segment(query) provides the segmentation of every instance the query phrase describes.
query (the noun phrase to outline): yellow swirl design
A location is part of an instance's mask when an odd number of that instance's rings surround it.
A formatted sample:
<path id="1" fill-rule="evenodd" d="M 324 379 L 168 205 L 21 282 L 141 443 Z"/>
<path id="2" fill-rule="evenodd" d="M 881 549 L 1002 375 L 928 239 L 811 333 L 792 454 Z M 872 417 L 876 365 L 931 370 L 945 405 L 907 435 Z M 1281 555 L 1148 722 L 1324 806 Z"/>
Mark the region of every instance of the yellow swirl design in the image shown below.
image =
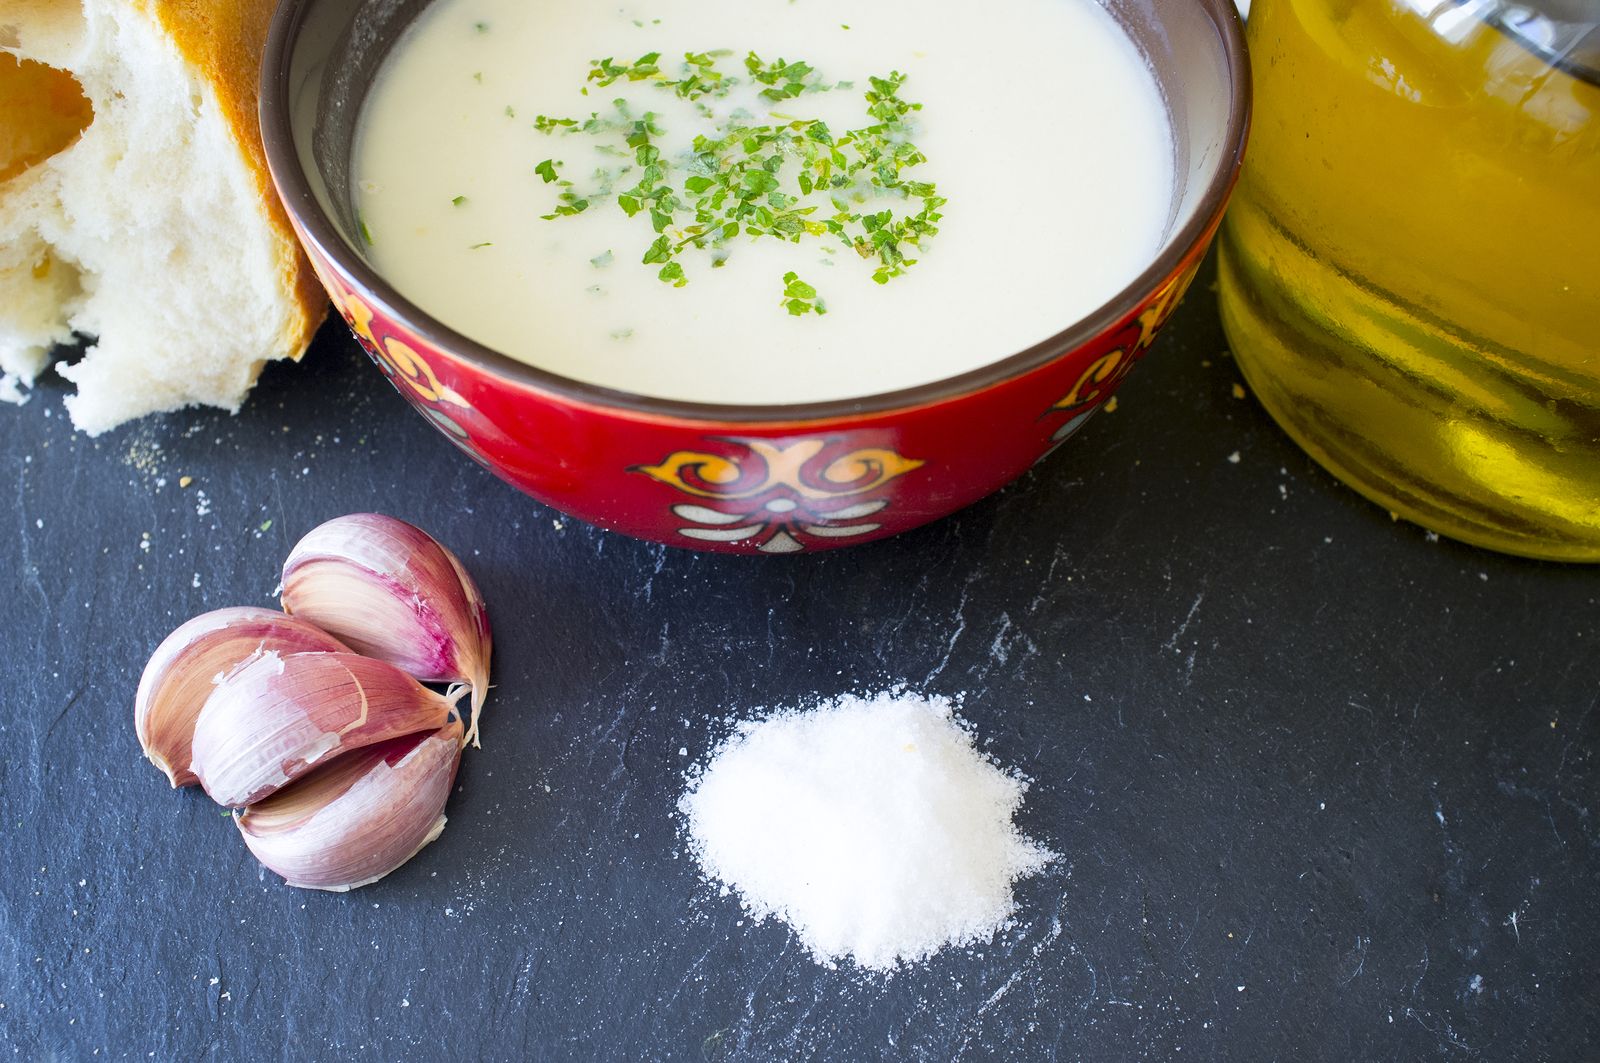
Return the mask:
<path id="1" fill-rule="evenodd" d="M 371 323 L 373 319 L 373 312 L 364 302 L 352 293 L 346 293 L 339 308 L 352 330 L 369 344 L 376 346 L 377 342 L 371 329 Z"/>
<path id="2" fill-rule="evenodd" d="M 1055 410 L 1071 410 L 1096 401 L 1102 393 L 1103 387 L 1115 382 L 1127 369 L 1128 354 L 1121 348 L 1116 348 L 1092 362 L 1080 376 L 1072 389 L 1050 409 Z"/>
<path id="3" fill-rule="evenodd" d="M 837 457 L 815 472 L 815 479 L 805 476 L 806 469 L 825 449 L 829 441 L 815 438 L 783 443 L 757 439 L 731 440 L 750 452 L 744 459 L 696 451 L 676 451 L 658 464 L 637 466 L 634 470 L 693 496 L 722 499 L 748 499 L 782 487 L 807 500 L 837 499 L 867 492 L 922 466 L 924 461 L 906 458 L 887 448 L 862 448 Z"/>
<path id="4" fill-rule="evenodd" d="M 430 401 L 439 401 L 443 396 L 444 390 L 430 366 L 410 347 L 400 340 L 390 337 L 385 341 L 384 348 L 389 360 L 399 376 L 419 395 Z"/>
<path id="5" fill-rule="evenodd" d="M 1137 317 L 1141 332 L 1137 346 L 1141 349 L 1147 348 L 1153 341 L 1157 332 L 1169 318 L 1184 295 L 1198 268 L 1198 259 L 1170 281 L 1159 293 L 1149 306 Z"/>

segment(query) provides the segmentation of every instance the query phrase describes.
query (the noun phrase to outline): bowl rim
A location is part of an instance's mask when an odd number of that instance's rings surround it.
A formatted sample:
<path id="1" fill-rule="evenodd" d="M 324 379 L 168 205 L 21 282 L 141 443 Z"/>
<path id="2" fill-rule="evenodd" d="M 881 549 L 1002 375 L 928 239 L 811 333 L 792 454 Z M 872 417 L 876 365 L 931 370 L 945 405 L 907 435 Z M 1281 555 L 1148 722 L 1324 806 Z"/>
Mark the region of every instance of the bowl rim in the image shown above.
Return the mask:
<path id="1" fill-rule="evenodd" d="M 1251 122 L 1250 62 L 1235 0 L 1197 0 L 1216 28 L 1230 80 L 1223 149 L 1190 218 L 1164 244 L 1146 268 L 1101 306 L 1024 350 L 955 375 L 903 388 L 856 397 L 788 404 L 714 403 L 665 398 L 587 382 L 521 362 L 453 329 L 404 296 L 350 246 L 313 191 L 301 161 L 293 130 L 291 60 L 299 31 L 311 6 L 322 0 L 283 0 L 276 8 L 268 32 L 261 73 L 259 119 L 267 165 L 284 206 L 302 236 L 316 252 L 354 282 L 358 292 L 446 357 L 459 359 L 492 376 L 590 406 L 687 421 L 722 423 L 773 423 L 814 422 L 887 413 L 930 406 L 986 390 L 1021 377 L 1068 354 L 1106 332 L 1133 312 L 1160 284 L 1180 271 L 1219 218 L 1237 178 Z"/>

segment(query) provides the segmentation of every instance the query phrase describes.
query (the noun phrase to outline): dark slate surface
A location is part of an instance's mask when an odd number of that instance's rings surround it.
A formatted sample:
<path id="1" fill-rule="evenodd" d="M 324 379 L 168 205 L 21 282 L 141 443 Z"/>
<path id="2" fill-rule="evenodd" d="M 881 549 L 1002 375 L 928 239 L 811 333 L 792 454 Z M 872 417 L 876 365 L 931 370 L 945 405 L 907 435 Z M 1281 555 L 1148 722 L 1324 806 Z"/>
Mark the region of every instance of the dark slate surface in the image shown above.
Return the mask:
<path id="1" fill-rule="evenodd" d="M 1598 573 L 1489 555 L 1396 523 L 1319 472 L 1235 387 L 1205 280 L 1111 412 L 1021 484 L 949 521 L 884 544 L 802 559 L 712 558 L 608 536 L 532 503 L 469 463 L 403 405 L 338 328 L 327 328 L 302 368 L 273 367 L 241 415 L 188 411 L 91 440 L 69 432 L 52 382 L 24 409 L 0 411 L 7 516 L 0 775 L 0 1058 L 30 1059 L 1135 1059 L 1583 1059 L 1600 1037 Z M 497 692 L 439 841 L 386 882 L 344 897 L 293 891 L 257 868 L 226 819 L 198 792 L 173 793 L 140 756 L 130 722 L 131 695 L 147 652 L 184 617 L 225 604 L 267 604 L 288 546 L 315 522 L 355 508 L 387 511 L 425 525 L 460 551 L 486 590 L 497 632 Z M 780 924 L 753 925 L 695 875 L 671 814 L 686 768 L 722 731 L 726 714 L 896 682 L 966 697 L 965 711 L 1000 758 L 1036 778 L 1022 822 L 1065 858 L 1020 888 L 1017 924 L 984 949 L 948 954 L 887 979 L 817 967 Z"/>

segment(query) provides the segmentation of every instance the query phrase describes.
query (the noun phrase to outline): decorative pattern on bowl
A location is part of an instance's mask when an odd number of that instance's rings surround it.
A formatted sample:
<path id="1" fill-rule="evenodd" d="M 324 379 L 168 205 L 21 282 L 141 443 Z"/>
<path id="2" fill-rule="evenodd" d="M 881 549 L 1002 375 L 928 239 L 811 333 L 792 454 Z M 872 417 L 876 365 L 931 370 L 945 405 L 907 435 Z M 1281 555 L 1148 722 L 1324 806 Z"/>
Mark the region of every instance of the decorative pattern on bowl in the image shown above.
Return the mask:
<path id="1" fill-rule="evenodd" d="M 919 408 L 794 424 L 699 422 L 596 407 L 501 379 L 423 339 L 384 310 L 372 295 L 359 294 L 331 262 L 314 252 L 313 262 L 344 321 L 389 382 L 455 445 L 510 483 L 556 508 L 606 528 L 673 545 L 738 553 L 787 554 L 865 542 L 912 528 L 982 498 L 1055 451 L 1112 396 L 1175 309 L 1198 265 L 1204 243 L 1149 298 L 1115 327 L 1021 378 Z"/>

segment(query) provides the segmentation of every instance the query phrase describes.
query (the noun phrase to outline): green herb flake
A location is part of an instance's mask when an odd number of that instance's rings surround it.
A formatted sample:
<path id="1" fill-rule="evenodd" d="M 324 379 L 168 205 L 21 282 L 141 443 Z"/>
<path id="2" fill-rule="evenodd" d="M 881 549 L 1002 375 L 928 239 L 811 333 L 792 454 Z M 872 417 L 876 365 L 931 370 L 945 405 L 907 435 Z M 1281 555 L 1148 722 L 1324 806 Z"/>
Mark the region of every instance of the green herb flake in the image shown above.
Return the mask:
<path id="1" fill-rule="evenodd" d="M 486 21 L 478 21 L 474 23 L 474 29 L 481 34 L 487 34 L 491 29 L 490 24 Z"/>
<path id="2" fill-rule="evenodd" d="M 464 195 L 457 195 L 452 200 L 452 205 L 459 207 L 463 206 L 468 202 L 468 198 Z"/>
<path id="3" fill-rule="evenodd" d="M 542 220 L 550 220 L 560 217 L 573 216 L 583 213 L 589 206 L 588 201 L 569 189 L 558 196 L 559 204 L 551 214 L 541 216 Z M 570 185 L 570 182 L 562 182 L 563 185 Z"/>
<path id="4" fill-rule="evenodd" d="M 491 242 L 486 241 L 478 243 L 469 246 L 469 250 L 476 250 L 493 246 Z"/>
<path id="5" fill-rule="evenodd" d="M 553 159 L 547 159 L 539 163 L 535 168 L 535 173 L 542 178 L 545 183 L 554 183 L 558 178 L 554 168 L 557 164 Z"/>
<path id="6" fill-rule="evenodd" d="M 569 131 L 579 123 L 575 119 L 565 118 L 556 118 L 544 115 L 539 115 L 535 117 L 534 127 L 538 132 L 549 135 L 558 130 Z"/>
<path id="7" fill-rule="evenodd" d="M 680 288 L 689 282 L 686 253 L 703 252 L 714 270 L 729 261 L 731 243 L 740 237 L 819 242 L 825 256 L 847 248 L 871 264 L 871 281 L 884 285 L 915 266 L 925 243 L 937 235 L 946 202 L 933 182 L 921 180 L 918 168 L 928 160 L 915 143 L 919 104 L 900 95 L 907 76 L 897 71 L 869 78 L 863 94 L 867 124 L 837 132 L 821 120 L 802 116 L 804 98 L 817 93 L 854 90 L 853 81 L 828 82 L 807 62 L 746 53 L 740 69 L 723 69 L 730 51 L 685 52 L 682 63 L 665 62 L 657 51 L 623 62 L 613 57 L 591 60 L 583 92 L 622 83 L 670 93 L 691 103 L 708 125 L 685 155 L 667 158 L 655 141 L 664 134 L 658 116 L 627 97 L 613 97 L 611 109 L 581 121 L 540 116 L 534 123 L 538 132 L 590 135 L 599 154 L 628 160 L 623 165 L 597 168 L 592 192 L 560 180 L 559 204 L 545 220 L 583 213 L 592 200 L 615 203 L 629 218 L 645 213 L 655 237 L 640 259 L 664 282 Z M 793 316 L 827 313 L 814 287 L 791 272 L 784 277 L 783 307 Z M 705 100 L 726 98 L 740 86 L 752 88 L 774 109 L 764 119 L 740 107 L 722 115 Z M 554 162 L 548 160 L 537 170 L 548 184 L 556 181 Z"/>
<path id="8" fill-rule="evenodd" d="M 817 291 L 813 286 L 801 279 L 792 270 L 783 276 L 784 288 L 782 304 L 791 316 L 802 316 L 808 313 L 823 315 L 827 312 L 824 304 L 817 296 Z"/>
<path id="9" fill-rule="evenodd" d="M 653 264 L 667 262 L 674 253 L 674 248 L 670 237 L 662 235 L 648 248 L 642 259 L 643 264 Z"/>
<path id="10" fill-rule="evenodd" d="M 607 250 L 601 254 L 590 259 L 591 265 L 596 268 L 603 268 L 610 265 L 614 261 L 614 256 L 612 250 Z"/>
<path id="11" fill-rule="evenodd" d="M 370 246 L 374 245 L 374 240 L 362 214 L 357 210 L 355 216 L 355 218 L 358 230 L 364 242 Z"/>

